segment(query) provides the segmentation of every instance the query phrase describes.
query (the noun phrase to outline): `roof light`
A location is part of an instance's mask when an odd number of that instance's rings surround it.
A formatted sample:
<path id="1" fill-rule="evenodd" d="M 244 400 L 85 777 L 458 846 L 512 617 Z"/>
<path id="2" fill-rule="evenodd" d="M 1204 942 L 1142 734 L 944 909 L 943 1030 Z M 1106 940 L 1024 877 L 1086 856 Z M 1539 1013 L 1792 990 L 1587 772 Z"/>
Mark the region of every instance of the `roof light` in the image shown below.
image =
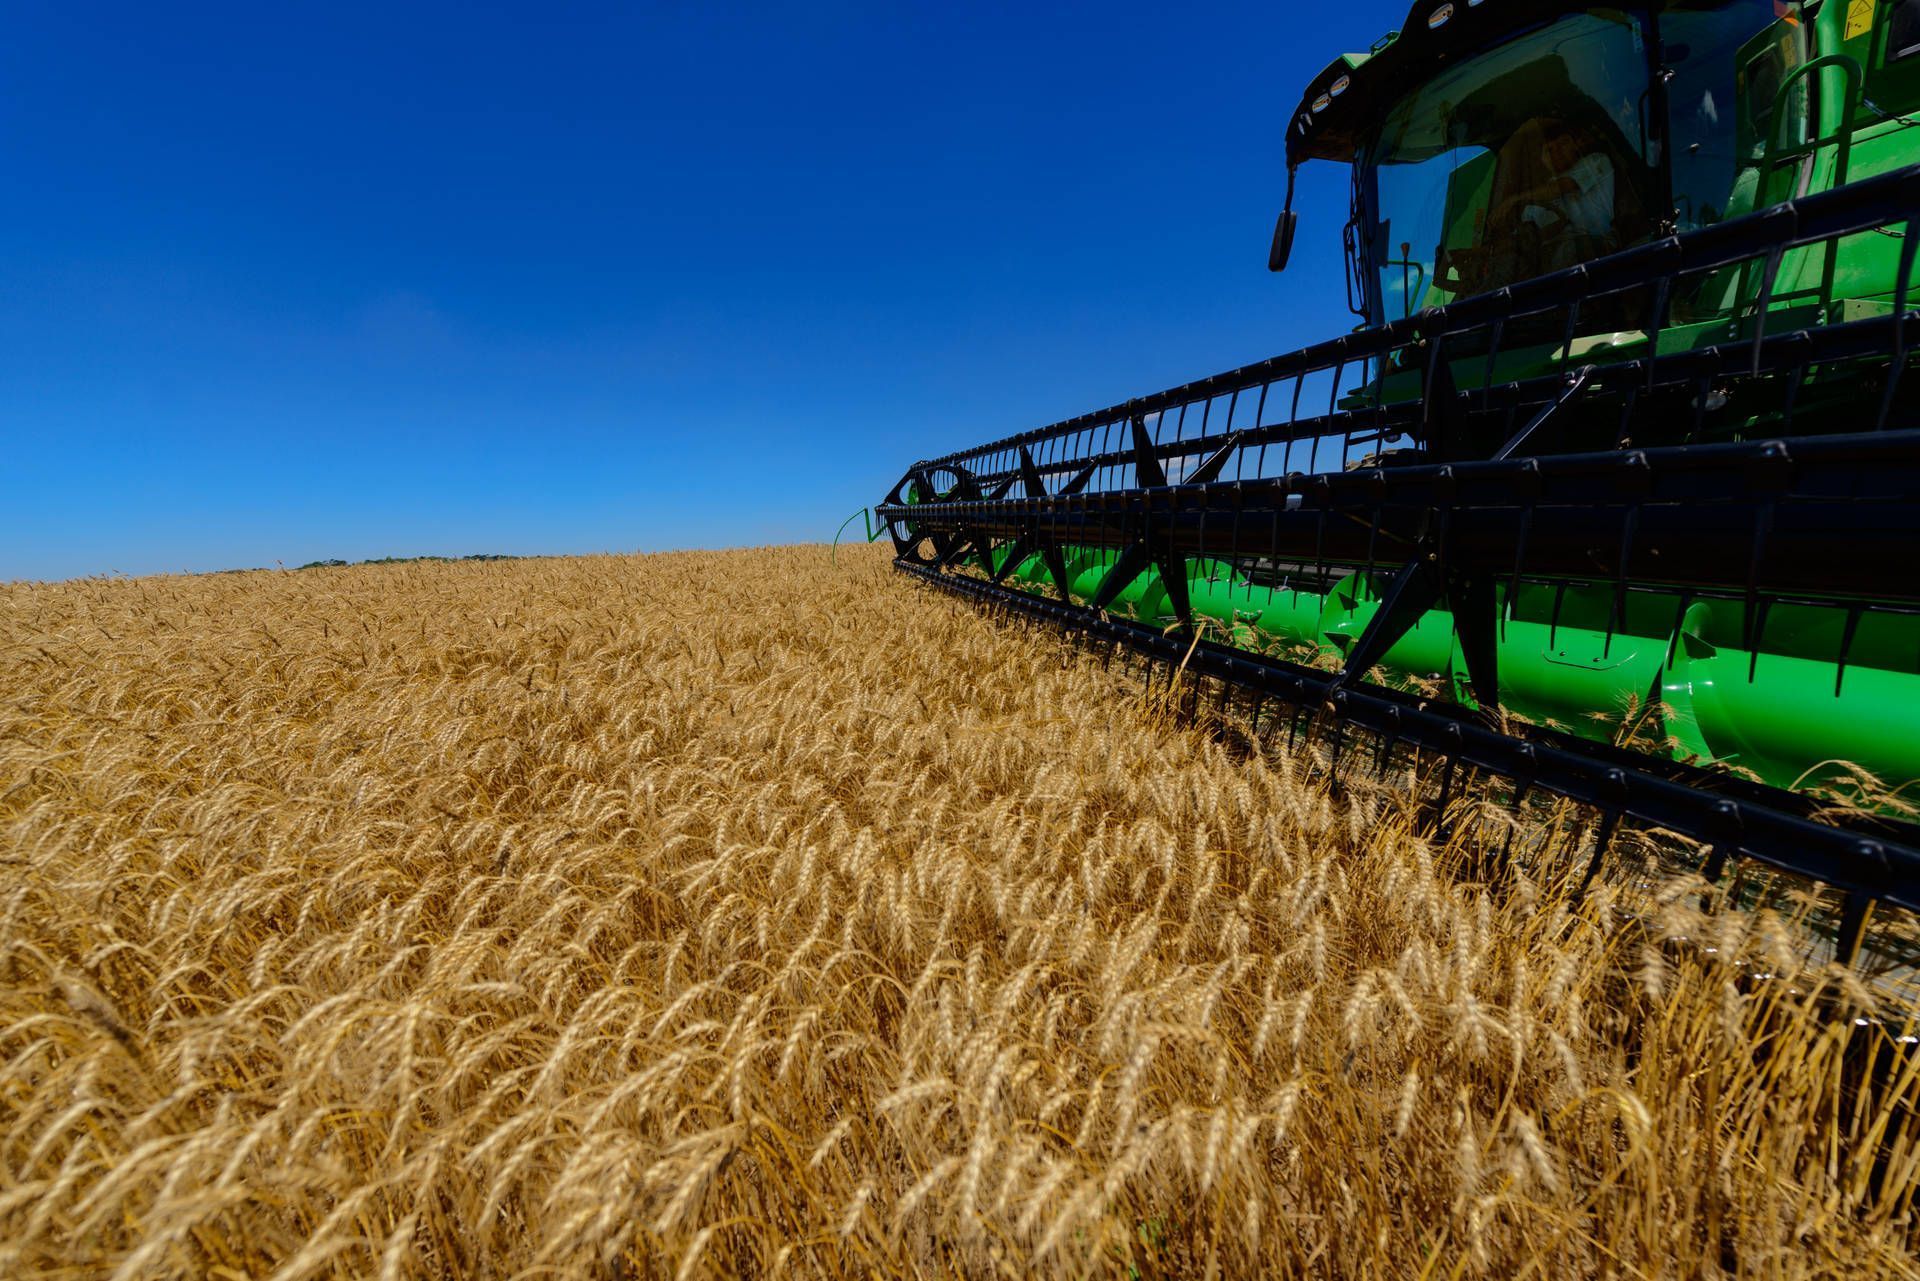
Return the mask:
<path id="1" fill-rule="evenodd" d="M 1426 23 L 1430 29 L 1436 29 L 1444 25 L 1454 16 L 1455 8 L 1451 2 L 1441 5 L 1430 13 Z"/>
<path id="2" fill-rule="evenodd" d="M 1350 87 L 1351 79 L 1349 75 L 1342 75 L 1330 86 L 1329 93 L 1331 97 L 1338 97 Z"/>
<path id="3" fill-rule="evenodd" d="M 1331 99 L 1329 95 L 1323 93 L 1315 99 L 1312 105 L 1312 111 L 1316 113 L 1324 112 L 1331 103 Z"/>

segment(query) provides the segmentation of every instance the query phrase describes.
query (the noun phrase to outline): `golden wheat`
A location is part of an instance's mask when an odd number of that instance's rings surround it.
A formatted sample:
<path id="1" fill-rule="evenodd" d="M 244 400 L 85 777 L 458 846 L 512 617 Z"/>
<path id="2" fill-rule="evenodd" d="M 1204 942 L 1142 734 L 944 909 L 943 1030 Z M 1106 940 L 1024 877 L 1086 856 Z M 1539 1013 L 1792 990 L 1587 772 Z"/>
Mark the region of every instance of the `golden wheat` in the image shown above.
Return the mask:
<path id="1" fill-rule="evenodd" d="M 1125 667 L 899 582 L 879 555 L 796 550 L 413 566 L 0 587 L 0 1274 L 121 1276 L 1325 1275 L 1348 1276 L 1913 1275 L 1916 1065 L 1853 977 L 1811 964 L 1773 914 L 1718 911 L 1698 883 L 1570 897 L 1550 869 L 1585 861 L 1565 815 L 1522 824 L 1539 855 L 1497 888 L 1468 879 L 1498 812 L 1436 844 L 1394 783 L 1327 789 L 1308 757 L 1203 732 L 1157 710 Z"/>

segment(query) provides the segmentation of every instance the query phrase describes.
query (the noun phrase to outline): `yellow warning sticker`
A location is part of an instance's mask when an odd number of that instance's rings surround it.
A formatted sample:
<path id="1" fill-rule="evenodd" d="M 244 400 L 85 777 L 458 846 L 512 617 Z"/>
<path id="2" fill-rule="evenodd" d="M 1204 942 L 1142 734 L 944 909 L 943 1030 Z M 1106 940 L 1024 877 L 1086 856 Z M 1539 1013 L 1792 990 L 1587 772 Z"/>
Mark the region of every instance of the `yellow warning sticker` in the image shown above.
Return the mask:
<path id="1" fill-rule="evenodd" d="M 1844 39 L 1850 40 L 1870 32 L 1872 28 L 1876 9 L 1876 0 L 1850 0 L 1846 21 Z"/>

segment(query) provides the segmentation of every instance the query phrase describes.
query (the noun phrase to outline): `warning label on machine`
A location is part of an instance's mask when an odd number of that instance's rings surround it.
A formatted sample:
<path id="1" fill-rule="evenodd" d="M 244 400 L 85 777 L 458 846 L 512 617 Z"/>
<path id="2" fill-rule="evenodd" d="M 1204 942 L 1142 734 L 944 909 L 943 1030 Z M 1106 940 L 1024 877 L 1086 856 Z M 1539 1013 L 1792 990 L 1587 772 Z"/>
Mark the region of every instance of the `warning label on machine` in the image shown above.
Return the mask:
<path id="1" fill-rule="evenodd" d="M 1868 33 L 1872 28 L 1876 6 L 1876 0 L 1850 0 L 1846 21 L 1844 39 L 1849 40 Z"/>

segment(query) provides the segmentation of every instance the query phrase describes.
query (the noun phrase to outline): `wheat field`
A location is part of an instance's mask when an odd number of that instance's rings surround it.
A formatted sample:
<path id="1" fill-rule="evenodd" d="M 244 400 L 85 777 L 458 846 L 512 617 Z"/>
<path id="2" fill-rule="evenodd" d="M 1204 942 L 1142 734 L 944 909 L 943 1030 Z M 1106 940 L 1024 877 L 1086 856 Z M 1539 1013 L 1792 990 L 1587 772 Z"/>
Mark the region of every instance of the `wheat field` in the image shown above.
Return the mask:
<path id="1" fill-rule="evenodd" d="M 1853 976 L 1804 961 L 1790 922 L 1713 907 L 1697 883 L 1601 889 L 1578 904 L 1544 865 L 1493 887 L 1467 876 L 1484 823 L 1437 844 L 1393 779 L 1334 790 L 1282 741 L 1257 750 L 1169 714 L 1133 671 L 899 581 L 879 553 L 797 549 L 471 564 L 419 564 L 0 587 L 0 1276 L 19 1277 L 1385 1276 L 1390 1277 L 1916 1276 L 1914 1064 Z"/>

